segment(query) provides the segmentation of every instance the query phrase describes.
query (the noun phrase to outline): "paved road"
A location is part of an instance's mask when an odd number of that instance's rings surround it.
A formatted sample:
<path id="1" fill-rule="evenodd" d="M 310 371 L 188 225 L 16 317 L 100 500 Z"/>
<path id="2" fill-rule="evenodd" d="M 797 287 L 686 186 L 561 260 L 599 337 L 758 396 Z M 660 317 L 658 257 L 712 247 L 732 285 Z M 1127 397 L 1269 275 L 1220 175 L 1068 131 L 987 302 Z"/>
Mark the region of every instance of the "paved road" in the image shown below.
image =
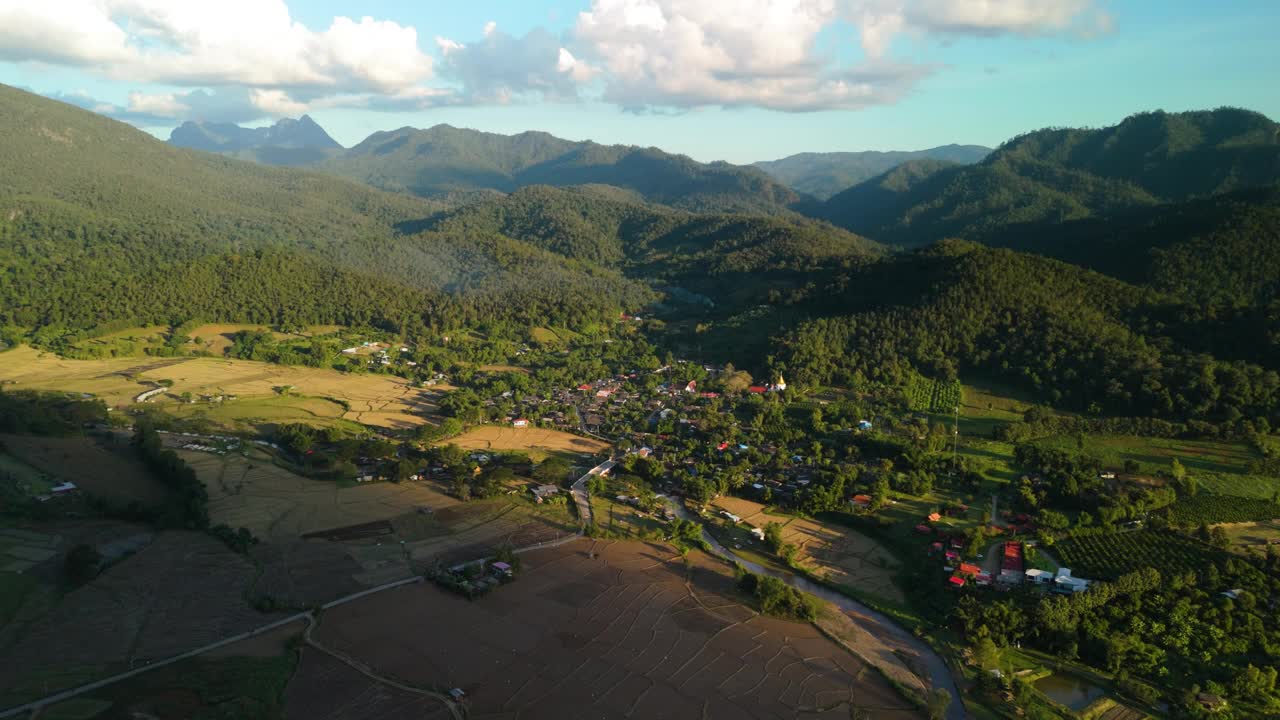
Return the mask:
<path id="1" fill-rule="evenodd" d="M 578 510 L 579 517 L 584 526 L 595 523 L 586 488 L 586 483 L 590 478 L 611 470 L 617 464 L 615 460 L 610 459 L 591 469 L 576 481 L 572 486 L 571 491 Z"/>
<path id="2" fill-rule="evenodd" d="M 753 573 L 775 577 L 798 589 L 836 605 L 857 620 L 867 624 L 875 624 L 881 635 L 888 636 L 897 642 L 914 650 L 925 667 L 932 687 L 945 689 L 951 694 L 952 702 L 947 712 L 947 720 L 966 720 L 968 716 L 948 665 L 929 645 L 916 637 L 886 616 L 842 594 L 797 575 L 772 570 L 740 557 L 717 541 L 703 528 L 703 536 L 715 554 L 740 565 Z M 689 513 L 681 502 L 671 503 L 678 516 L 687 520 L 699 521 Z"/>

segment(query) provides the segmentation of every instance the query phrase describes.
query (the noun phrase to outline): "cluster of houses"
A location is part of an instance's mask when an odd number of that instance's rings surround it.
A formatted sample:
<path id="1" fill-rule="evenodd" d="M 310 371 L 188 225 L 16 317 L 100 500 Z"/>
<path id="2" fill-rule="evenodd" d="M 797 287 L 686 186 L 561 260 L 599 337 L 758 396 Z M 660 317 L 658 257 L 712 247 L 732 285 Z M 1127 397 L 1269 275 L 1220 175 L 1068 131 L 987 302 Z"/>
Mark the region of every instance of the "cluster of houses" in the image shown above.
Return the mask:
<path id="1" fill-rule="evenodd" d="M 484 595 L 500 585 L 510 582 L 515 579 L 515 570 L 510 564 L 501 561 L 473 563 L 449 569 L 442 569 L 429 572 L 427 577 L 443 587 L 471 599 Z"/>
<path id="2" fill-rule="evenodd" d="M 1053 571 L 1025 567 L 1024 544 L 1020 541 L 1007 541 L 1000 544 L 1000 551 L 998 575 L 994 577 L 977 564 L 963 561 L 961 557 L 962 539 L 954 536 L 947 544 L 941 541 L 932 542 L 930 554 L 942 553 L 944 560 L 944 570 L 951 572 L 946 581 L 949 586 L 959 588 L 972 583 L 979 586 L 997 586 L 1005 589 L 1024 583 L 1039 587 L 1047 587 L 1050 592 L 1061 594 L 1075 594 L 1088 590 L 1092 581 L 1073 576 L 1070 568 L 1059 568 Z"/>

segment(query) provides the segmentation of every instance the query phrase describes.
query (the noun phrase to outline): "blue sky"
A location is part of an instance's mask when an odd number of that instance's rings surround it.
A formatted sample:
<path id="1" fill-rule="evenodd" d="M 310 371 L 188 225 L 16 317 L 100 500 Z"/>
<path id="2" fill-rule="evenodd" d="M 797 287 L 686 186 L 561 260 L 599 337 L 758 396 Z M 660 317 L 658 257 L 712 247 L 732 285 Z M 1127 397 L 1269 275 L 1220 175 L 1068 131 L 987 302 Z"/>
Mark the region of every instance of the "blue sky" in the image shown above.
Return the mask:
<path id="1" fill-rule="evenodd" d="M 378 130 L 443 123 L 505 133 L 541 129 L 566 138 L 655 146 L 701 159 L 746 162 L 806 151 L 915 149 L 953 142 L 994 145 L 1020 132 L 1047 126 L 1107 126 L 1136 111 L 1244 106 L 1280 119 L 1275 71 L 1280 67 L 1280 2 L 1257 0 L 1150 2 L 1146 0 L 954 0 L 600 0 L 435 2 L 391 0 L 229 0 L 212 15 L 166 0 L 52 0 L 15 8 L 0 0 L 0 81 L 66 99 L 147 128 L 161 137 L 185 118 L 224 119 L 255 125 L 307 111 L 346 146 Z"/>

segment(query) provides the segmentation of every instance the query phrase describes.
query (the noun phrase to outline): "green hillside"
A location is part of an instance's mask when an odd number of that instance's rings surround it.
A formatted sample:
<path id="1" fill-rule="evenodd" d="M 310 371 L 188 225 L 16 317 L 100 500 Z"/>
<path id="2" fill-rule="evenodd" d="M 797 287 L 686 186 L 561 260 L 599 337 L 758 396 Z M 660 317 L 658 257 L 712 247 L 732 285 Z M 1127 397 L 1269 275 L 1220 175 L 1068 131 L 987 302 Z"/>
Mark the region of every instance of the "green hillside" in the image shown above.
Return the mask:
<path id="1" fill-rule="evenodd" d="M 387 190 L 410 193 L 425 197 L 446 197 L 453 193 L 486 190 L 509 192 L 528 185 L 543 184 L 562 186 L 590 184 L 609 185 L 640 193 L 647 200 L 693 211 L 726 212 L 784 213 L 802 198 L 757 169 L 719 163 L 705 164 L 655 149 L 567 141 L 538 131 L 509 136 L 439 125 L 423 130 L 408 128 L 376 133 L 338 157 L 319 165 L 321 169 Z"/>
<path id="2" fill-rule="evenodd" d="M 915 369 L 937 378 L 952 378 L 965 371 L 1001 378 L 1055 405 L 1095 413 L 1235 423 L 1243 419 L 1266 418 L 1273 427 L 1280 419 L 1280 386 L 1274 371 L 1246 362 L 1217 360 L 1170 337 L 1167 329 L 1146 319 L 1168 303 L 1163 295 L 1054 260 L 952 240 L 919 252 L 884 260 L 853 277 L 840 294 L 830 297 L 830 306 L 845 310 L 806 323 L 782 337 L 780 353 L 787 378 L 800 382 L 858 385 L 866 378 L 901 384 Z"/>
<path id="3" fill-rule="evenodd" d="M 127 125 L 70 106 L 7 87 L 0 87 L 0 269 L 0 324 L 41 329 L 45 338 L 121 319 L 168 321 L 197 315 L 210 320 L 246 320 L 273 311 L 277 319 L 299 307 L 308 322 L 337 321 L 354 311 L 398 325 L 408 313 L 429 324 L 489 314 L 546 318 L 548 313 L 566 322 L 645 302 L 647 292 L 619 276 L 503 237 L 407 235 L 404 231 L 442 208 L 441 203 L 376 190 L 316 172 L 281 169 L 175 148 Z M 370 288 L 367 299 L 356 302 L 326 289 L 347 283 Z M 266 272 L 271 279 L 247 288 L 236 276 L 243 272 Z M 231 294 L 201 294 L 214 287 L 238 289 Z M 313 282 L 317 272 L 332 279 L 327 285 Z"/>
<path id="4" fill-rule="evenodd" d="M 507 197 L 446 212 L 424 223 L 426 228 L 446 235 L 466 235 L 477 232 L 501 234 L 571 258 L 614 267 L 634 278 L 706 296 L 716 304 L 738 304 L 768 301 L 771 293 L 792 291 L 831 269 L 861 264 L 883 253 L 880 245 L 824 223 L 807 219 L 734 215 L 697 215 L 656 206 L 605 198 L 593 189 L 585 192 L 532 185 Z"/>
<path id="5" fill-rule="evenodd" d="M 777 160 L 756 162 L 752 164 L 783 183 L 801 193 L 825 200 L 846 189 L 889 171 L 904 163 L 919 160 L 934 160 L 959 164 L 969 164 L 979 162 L 991 152 L 991 148 L 981 146 L 952 144 L 920 151 L 852 152 L 801 153 Z"/>
<path id="6" fill-rule="evenodd" d="M 1175 114 L 1149 113 L 1132 116 L 1117 126 L 1096 130 L 1043 130 L 1023 135 L 1002 145 L 981 163 L 966 168 L 913 165 L 908 182 L 902 182 L 901 167 L 834 196 L 815 213 L 853 231 L 881 241 L 907 246 L 923 245 L 948 236 L 979 240 L 1017 224 L 1065 222 L 1135 208 L 1275 183 L 1280 179 L 1280 126 L 1260 114 L 1234 109 Z"/>

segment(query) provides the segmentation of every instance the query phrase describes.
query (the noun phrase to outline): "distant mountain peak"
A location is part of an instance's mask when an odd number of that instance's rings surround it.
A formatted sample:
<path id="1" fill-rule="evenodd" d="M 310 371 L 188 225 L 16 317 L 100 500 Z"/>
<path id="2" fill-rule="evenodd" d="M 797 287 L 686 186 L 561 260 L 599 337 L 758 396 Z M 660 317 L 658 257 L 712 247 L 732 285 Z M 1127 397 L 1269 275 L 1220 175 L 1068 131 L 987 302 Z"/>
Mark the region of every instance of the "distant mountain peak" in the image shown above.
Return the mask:
<path id="1" fill-rule="evenodd" d="M 342 148 L 310 115 L 304 115 L 297 119 L 283 118 L 268 127 L 245 128 L 233 123 L 216 123 L 199 120 L 185 122 L 171 132 L 169 142 L 176 146 L 205 151 L 232 154 L 248 151 L 323 151 L 338 150 Z"/>

